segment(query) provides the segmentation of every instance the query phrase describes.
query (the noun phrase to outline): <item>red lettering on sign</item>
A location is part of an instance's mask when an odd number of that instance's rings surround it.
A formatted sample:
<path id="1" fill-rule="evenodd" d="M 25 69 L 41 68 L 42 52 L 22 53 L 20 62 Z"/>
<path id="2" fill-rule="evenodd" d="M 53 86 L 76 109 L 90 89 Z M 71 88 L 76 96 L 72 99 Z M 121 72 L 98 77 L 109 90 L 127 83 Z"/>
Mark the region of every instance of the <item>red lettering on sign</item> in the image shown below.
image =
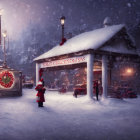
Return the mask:
<path id="1" fill-rule="evenodd" d="M 69 58 L 61 60 L 59 60 L 48 62 L 41 63 L 41 68 L 54 66 L 65 65 L 78 63 L 85 62 L 86 61 L 85 56 L 83 56 L 81 57 Z"/>

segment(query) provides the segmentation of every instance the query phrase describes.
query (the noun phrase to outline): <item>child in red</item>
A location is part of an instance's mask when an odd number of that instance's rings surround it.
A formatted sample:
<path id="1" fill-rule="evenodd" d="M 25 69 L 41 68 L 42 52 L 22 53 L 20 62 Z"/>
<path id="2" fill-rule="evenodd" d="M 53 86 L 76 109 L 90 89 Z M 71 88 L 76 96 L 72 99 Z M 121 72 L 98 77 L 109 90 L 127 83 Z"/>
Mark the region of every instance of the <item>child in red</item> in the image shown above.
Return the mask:
<path id="1" fill-rule="evenodd" d="M 43 107 L 43 102 L 45 102 L 44 94 L 46 89 L 45 89 L 43 84 L 40 80 L 38 84 L 35 89 L 36 90 L 39 92 L 35 95 L 37 96 L 37 100 L 36 100 L 38 103 L 38 107 Z"/>

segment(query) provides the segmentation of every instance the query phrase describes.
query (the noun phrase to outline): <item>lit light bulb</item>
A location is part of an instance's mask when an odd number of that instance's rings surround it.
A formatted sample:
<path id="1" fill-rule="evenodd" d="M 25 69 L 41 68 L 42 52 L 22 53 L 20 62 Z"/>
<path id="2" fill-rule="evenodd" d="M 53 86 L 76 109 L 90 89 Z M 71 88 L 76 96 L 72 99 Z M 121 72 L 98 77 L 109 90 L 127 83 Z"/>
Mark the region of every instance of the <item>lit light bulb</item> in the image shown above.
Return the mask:
<path id="1" fill-rule="evenodd" d="M 2 34 L 4 38 L 7 36 L 7 31 L 4 31 Z"/>
<path id="2" fill-rule="evenodd" d="M 127 71 L 127 73 L 132 73 L 132 69 L 128 68 Z"/>

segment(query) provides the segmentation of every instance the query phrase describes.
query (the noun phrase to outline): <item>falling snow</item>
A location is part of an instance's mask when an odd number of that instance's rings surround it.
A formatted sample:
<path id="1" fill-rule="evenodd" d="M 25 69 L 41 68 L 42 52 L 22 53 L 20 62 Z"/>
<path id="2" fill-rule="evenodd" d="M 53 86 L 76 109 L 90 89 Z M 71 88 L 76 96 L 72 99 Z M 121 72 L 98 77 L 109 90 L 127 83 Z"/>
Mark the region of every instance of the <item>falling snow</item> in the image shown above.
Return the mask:
<path id="1" fill-rule="evenodd" d="M 2 25 L 2 31 L 7 29 L 8 36 L 6 41 L 7 63 L 9 67 L 22 71 L 23 75 L 30 76 L 35 80 L 35 66 L 33 59 L 50 50 L 60 43 L 62 28 L 60 22 L 60 18 L 63 14 L 66 18 L 65 25 L 65 36 L 67 39 L 66 45 L 71 48 L 70 52 L 79 49 L 79 43 L 81 48 L 85 49 L 93 41 L 98 47 L 99 44 L 108 40 L 107 32 L 101 35 L 100 34 L 96 34 L 89 39 L 88 32 L 99 31 L 100 29 L 107 30 L 103 28 L 103 22 L 106 17 L 111 17 L 113 25 L 126 25 L 128 31 L 134 39 L 136 48 L 140 57 L 140 1 L 138 0 L 78 0 L 0 0 L 0 8 L 4 9 L 1 17 Z M 89 100 L 84 96 L 78 96 L 77 99 L 72 96 L 72 92 L 62 95 L 58 94 L 58 87 L 51 91 L 47 90 L 45 97 L 46 101 L 44 104 L 45 108 L 38 108 L 35 99 L 36 91 L 33 89 L 23 89 L 23 97 L 9 98 L 0 98 L 0 140 L 53 140 L 57 139 L 64 140 L 62 139 L 70 140 L 68 139 L 77 140 L 92 140 L 94 139 L 117 140 L 121 139 L 126 140 L 139 140 L 140 136 L 139 132 L 140 128 L 140 95 L 135 99 L 113 99 L 109 98 L 104 101 L 101 97 L 99 102 Z M 123 66 L 127 67 L 131 66 L 136 69 L 135 77 L 137 78 L 135 82 L 140 83 L 140 59 L 135 59 L 136 63 L 130 63 L 130 59 L 122 56 L 115 59 L 112 64 L 113 68 L 117 70 L 122 68 Z M 45 75 L 49 80 L 48 85 L 59 81 L 59 78 L 64 78 L 68 75 L 73 76 L 78 75 L 80 70 L 84 72 L 79 68 L 72 70 L 67 70 L 50 72 Z M 0 49 L 0 62 L 2 66 L 3 54 L 3 43 Z M 78 36 L 82 36 L 82 38 L 78 44 L 73 48 L 69 45 L 74 45 Z M 61 46 L 61 53 L 58 48 L 57 53 L 59 54 L 68 50 Z M 112 36 L 112 30 L 111 33 L 109 31 L 109 40 Z M 95 42 L 103 36 L 103 38 L 96 43 Z M 116 78 L 121 74 L 116 74 Z M 134 83 L 133 78 L 130 82 Z M 139 86 L 135 88 L 140 90 Z M 118 81 L 119 85 L 122 81 Z M 86 36 L 83 37 L 84 33 Z"/>
<path id="2" fill-rule="evenodd" d="M 127 3 L 127 6 L 130 7 L 132 6 L 131 3 Z"/>

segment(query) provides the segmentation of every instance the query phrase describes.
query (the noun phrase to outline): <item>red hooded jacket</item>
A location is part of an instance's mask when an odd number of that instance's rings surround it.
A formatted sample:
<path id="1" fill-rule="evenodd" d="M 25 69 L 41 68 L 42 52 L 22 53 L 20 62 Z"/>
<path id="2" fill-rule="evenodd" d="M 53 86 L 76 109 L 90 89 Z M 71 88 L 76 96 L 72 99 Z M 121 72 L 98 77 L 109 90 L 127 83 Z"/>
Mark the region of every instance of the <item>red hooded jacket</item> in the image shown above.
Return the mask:
<path id="1" fill-rule="evenodd" d="M 36 93 L 37 99 L 36 101 L 39 102 L 45 102 L 44 94 L 46 89 L 44 88 L 42 84 L 38 84 L 35 89 L 36 90 L 38 91 L 37 95 Z"/>

